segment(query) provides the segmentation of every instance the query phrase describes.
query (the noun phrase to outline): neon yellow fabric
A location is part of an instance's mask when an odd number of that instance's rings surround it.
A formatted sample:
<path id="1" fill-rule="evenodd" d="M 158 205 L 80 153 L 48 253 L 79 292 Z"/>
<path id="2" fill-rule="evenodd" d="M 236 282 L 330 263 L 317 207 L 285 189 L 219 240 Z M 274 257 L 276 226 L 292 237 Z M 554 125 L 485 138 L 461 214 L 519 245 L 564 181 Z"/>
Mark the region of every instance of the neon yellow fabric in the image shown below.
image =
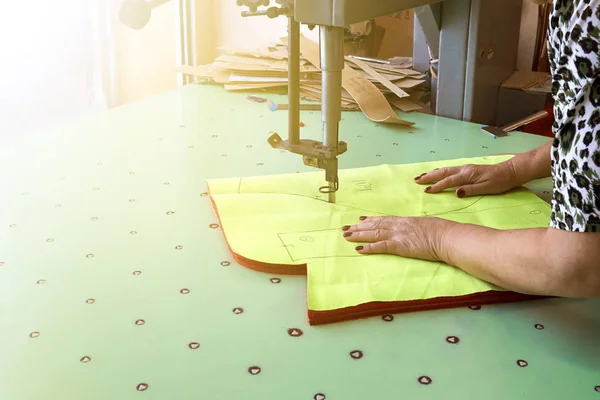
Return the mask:
<path id="1" fill-rule="evenodd" d="M 530 228 L 547 226 L 550 214 L 549 205 L 525 188 L 499 196 L 488 196 L 460 199 L 452 192 L 430 195 L 425 194 L 422 186 L 415 184 L 413 177 L 436 168 L 470 163 L 491 164 L 507 160 L 509 156 L 488 157 L 403 165 L 388 165 L 340 171 L 340 187 L 335 204 L 328 203 L 326 195 L 319 194 L 316 189 L 323 184 L 323 172 L 231 179 L 209 180 L 208 185 L 229 244 L 233 252 L 251 260 L 277 264 L 308 264 L 308 306 L 310 310 L 319 311 L 332 310 L 377 301 L 387 302 L 464 295 L 500 289 L 445 264 L 384 255 L 366 256 L 357 254 L 354 248 L 357 244 L 347 242 L 342 236 L 341 226 L 357 223 L 361 215 L 436 216 L 455 221 L 482 225 L 500 229 Z"/>

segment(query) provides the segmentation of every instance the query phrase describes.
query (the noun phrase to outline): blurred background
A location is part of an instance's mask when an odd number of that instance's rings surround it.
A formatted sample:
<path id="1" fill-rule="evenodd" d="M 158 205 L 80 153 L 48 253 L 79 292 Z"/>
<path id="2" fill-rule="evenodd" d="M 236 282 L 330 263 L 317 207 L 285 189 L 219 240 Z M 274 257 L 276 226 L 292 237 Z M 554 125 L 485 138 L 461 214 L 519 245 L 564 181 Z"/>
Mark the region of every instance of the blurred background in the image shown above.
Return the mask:
<path id="1" fill-rule="evenodd" d="M 5 2 L 0 13 L 0 146 L 32 131 L 52 126 L 96 112 L 121 105 L 173 89 L 186 83 L 186 79 L 178 70 L 178 66 L 210 64 L 222 47 L 251 49 L 262 47 L 286 35 L 286 18 L 242 18 L 235 0 L 149 0 L 151 17 L 141 29 L 133 29 L 124 24 L 122 19 L 140 18 L 139 13 L 119 18 L 124 9 L 124 0 L 30 0 Z M 351 27 L 360 39 L 349 45 L 348 53 L 381 58 L 413 57 L 413 10 Z M 525 65 L 531 66 L 534 62 L 537 31 L 542 20 L 536 7 L 529 15 L 524 11 L 522 26 L 533 32 L 533 41 L 524 36 Z M 126 0 L 133 9 L 145 0 Z M 311 32 L 303 27 L 303 33 L 314 38 L 317 31 Z"/>
<path id="2" fill-rule="evenodd" d="M 115 107 L 175 88 L 185 82 L 177 67 L 183 65 L 198 65 L 213 62 L 219 47 L 258 48 L 286 35 L 286 19 L 242 18 L 235 0 L 177 0 L 154 2 L 157 6 L 152 9 L 152 16 L 143 29 L 132 29 L 120 21 L 119 16 L 124 0 L 29 0 L 5 2 L 0 13 L 0 146 L 32 131 L 57 125 L 108 108 Z M 405 18 L 402 29 L 412 35 L 411 21 Z M 406 43 L 406 55 L 412 55 L 411 39 L 397 43 Z M 388 44 L 384 52 L 395 56 L 393 47 Z"/>

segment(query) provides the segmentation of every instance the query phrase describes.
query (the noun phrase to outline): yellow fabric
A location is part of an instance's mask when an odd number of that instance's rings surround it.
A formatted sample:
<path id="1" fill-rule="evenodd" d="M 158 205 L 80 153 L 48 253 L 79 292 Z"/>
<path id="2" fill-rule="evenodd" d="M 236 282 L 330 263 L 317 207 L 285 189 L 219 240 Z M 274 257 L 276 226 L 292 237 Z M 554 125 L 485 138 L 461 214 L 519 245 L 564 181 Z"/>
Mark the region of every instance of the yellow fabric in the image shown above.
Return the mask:
<path id="1" fill-rule="evenodd" d="M 524 188 L 499 196 L 488 196 L 460 199 L 452 192 L 431 195 L 425 194 L 422 186 L 415 184 L 413 177 L 435 168 L 469 163 L 492 164 L 506 160 L 510 156 L 499 156 L 403 165 L 388 165 L 340 171 L 340 187 L 335 204 L 328 203 L 326 195 L 318 193 L 317 188 L 322 185 L 323 175 L 322 171 L 297 174 L 214 180 L 208 180 L 209 190 L 217 208 L 224 231 L 232 251 L 246 258 L 261 262 L 279 264 L 308 264 L 308 306 L 310 310 L 319 311 L 332 310 L 377 301 L 400 301 L 464 295 L 500 289 L 444 264 L 384 255 L 366 256 L 357 254 L 354 248 L 357 244 L 347 242 L 342 236 L 341 226 L 357 223 L 361 215 L 436 216 L 460 222 L 476 224 L 502 229 L 546 227 L 551 213 L 548 204 Z"/>

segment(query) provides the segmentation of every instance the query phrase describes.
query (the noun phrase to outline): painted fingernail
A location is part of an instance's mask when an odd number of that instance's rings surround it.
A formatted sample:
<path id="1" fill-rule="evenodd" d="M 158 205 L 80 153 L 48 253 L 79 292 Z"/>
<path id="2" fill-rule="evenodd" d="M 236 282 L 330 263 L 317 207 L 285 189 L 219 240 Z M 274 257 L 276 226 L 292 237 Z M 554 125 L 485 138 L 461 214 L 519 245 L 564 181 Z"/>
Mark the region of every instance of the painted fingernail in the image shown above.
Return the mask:
<path id="1" fill-rule="evenodd" d="M 431 185 L 429 188 L 428 186 L 425 190 L 426 193 L 429 193 L 432 188 Z"/>
<path id="2" fill-rule="evenodd" d="M 352 234 L 351 232 L 347 232 L 343 234 L 343 237 L 347 237 L 346 238 L 351 236 Z"/>
<path id="3" fill-rule="evenodd" d="M 346 231 L 350 229 L 350 226 L 346 225 L 347 226 L 343 226 L 342 229 L 341 227 L 342 231 Z"/>
<path id="4" fill-rule="evenodd" d="M 366 220 L 367 217 L 366 216 L 362 216 L 358 218 L 362 221 Z"/>
<path id="5" fill-rule="evenodd" d="M 418 180 L 427 174 L 425 173 L 424 173 L 420 175 L 413 179 Z"/>
<path id="6" fill-rule="evenodd" d="M 462 189 L 458 189 L 457 193 L 457 197 L 459 198 L 463 198 L 465 195 L 465 191 L 461 188 Z"/>
<path id="7" fill-rule="evenodd" d="M 364 249 L 364 246 L 358 246 L 354 249 L 357 251 L 360 251 Z"/>

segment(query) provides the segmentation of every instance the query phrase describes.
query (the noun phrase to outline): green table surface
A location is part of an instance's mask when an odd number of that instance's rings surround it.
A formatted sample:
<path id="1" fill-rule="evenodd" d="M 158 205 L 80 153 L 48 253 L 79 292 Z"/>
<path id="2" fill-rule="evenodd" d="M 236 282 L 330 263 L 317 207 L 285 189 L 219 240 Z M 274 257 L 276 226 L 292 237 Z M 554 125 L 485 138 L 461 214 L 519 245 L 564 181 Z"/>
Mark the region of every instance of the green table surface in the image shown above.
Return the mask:
<path id="1" fill-rule="evenodd" d="M 299 156 L 271 149 L 265 141 L 272 130 L 286 137 L 286 111 L 270 112 L 265 105 L 248 101 L 245 94 L 231 94 L 216 86 L 192 85 L 85 119 L 63 128 L 39 133 L 0 152 L 0 399 L 449 399 L 600 399 L 600 323 L 600 301 L 562 299 L 394 315 L 390 322 L 379 317 L 316 327 L 306 324 L 306 277 L 266 275 L 243 268 L 232 261 L 220 230 L 208 226 L 217 221 L 206 192 L 205 179 L 309 171 Z M 349 151 L 339 159 L 341 168 L 450 159 L 529 150 L 545 142 L 547 138 L 518 133 L 495 140 L 472 124 L 415 113 L 404 117 L 417 123 L 413 128 L 378 126 L 356 111 L 343 114 L 340 138 L 348 142 Z M 320 112 L 302 112 L 302 137 L 321 139 Z M 547 179 L 531 186 L 548 199 L 550 183 Z M 432 381 L 428 386 L 418 381 L 424 375 Z M 288 329 L 295 329 L 303 334 L 291 336 Z"/>

